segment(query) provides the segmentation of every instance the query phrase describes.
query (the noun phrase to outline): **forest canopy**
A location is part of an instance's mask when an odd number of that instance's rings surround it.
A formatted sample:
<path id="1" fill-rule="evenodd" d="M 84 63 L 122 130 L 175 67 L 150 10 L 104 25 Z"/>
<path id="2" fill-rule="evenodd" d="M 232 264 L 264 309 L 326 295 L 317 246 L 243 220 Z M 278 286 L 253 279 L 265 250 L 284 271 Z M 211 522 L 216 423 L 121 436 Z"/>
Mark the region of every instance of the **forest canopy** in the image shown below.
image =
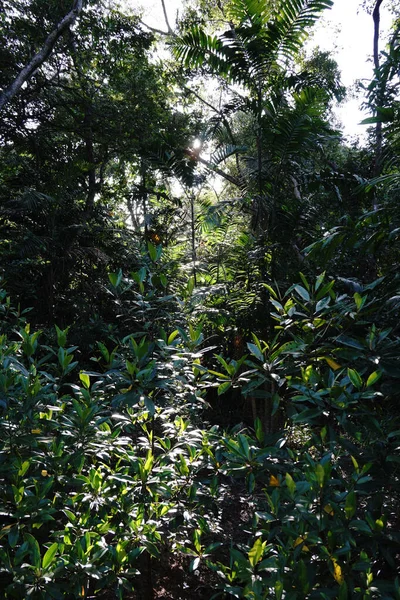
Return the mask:
<path id="1" fill-rule="evenodd" d="M 313 45 L 311 35 L 316 24 L 331 8 L 334 0 L 192 0 L 183 4 L 174 21 L 168 18 L 168 0 L 159 0 L 160 27 L 149 26 L 140 10 L 112 0 L 2 0 L 0 12 L 0 594 L 4 599 L 121 598 L 141 600 L 168 599 L 331 600 L 400 599 L 400 412 L 397 405 L 400 381 L 400 120 L 400 21 L 395 9 L 387 40 L 380 30 L 380 12 L 386 0 L 364 3 L 373 24 L 371 80 L 361 86 L 367 134 L 363 142 L 345 138 L 332 109 L 348 95 L 334 55 Z"/>

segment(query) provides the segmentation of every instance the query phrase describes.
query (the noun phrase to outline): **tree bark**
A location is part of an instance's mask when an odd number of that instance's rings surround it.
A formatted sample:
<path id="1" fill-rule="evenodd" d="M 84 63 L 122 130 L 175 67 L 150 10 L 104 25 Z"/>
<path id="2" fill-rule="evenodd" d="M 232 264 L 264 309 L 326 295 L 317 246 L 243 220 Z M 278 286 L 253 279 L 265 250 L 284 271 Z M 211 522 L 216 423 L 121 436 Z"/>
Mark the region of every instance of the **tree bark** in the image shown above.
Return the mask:
<path id="1" fill-rule="evenodd" d="M 384 0 L 377 0 L 373 12 L 374 31 L 373 46 L 373 55 L 375 72 L 375 76 L 378 81 L 377 106 L 378 107 L 381 103 L 383 92 L 382 87 L 382 82 L 380 81 L 379 70 L 380 65 L 379 58 L 379 45 L 380 23 L 380 7 L 383 1 Z M 375 129 L 376 141 L 374 162 L 373 169 L 373 177 L 379 176 L 381 169 L 382 139 L 383 139 L 382 130 L 382 124 L 378 119 Z"/>
<path id="2" fill-rule="evenodd" d="M 4 108 L 7 103 L 11 101 L 20 90 L 23 84 L 31 78 L 34 73 L 48 58 L 51 54 L 58 40 L 67 29 L 74 24 L 82 9 L 82 4 L 83 0 L 74 0 L 71 11 L 59 22 L 53 31 L 49 34 L 40 50 L 35 54 L 31 60 L 19 73 L 15 79 L 4 91 L 0 93 L 0 112 Z"/>

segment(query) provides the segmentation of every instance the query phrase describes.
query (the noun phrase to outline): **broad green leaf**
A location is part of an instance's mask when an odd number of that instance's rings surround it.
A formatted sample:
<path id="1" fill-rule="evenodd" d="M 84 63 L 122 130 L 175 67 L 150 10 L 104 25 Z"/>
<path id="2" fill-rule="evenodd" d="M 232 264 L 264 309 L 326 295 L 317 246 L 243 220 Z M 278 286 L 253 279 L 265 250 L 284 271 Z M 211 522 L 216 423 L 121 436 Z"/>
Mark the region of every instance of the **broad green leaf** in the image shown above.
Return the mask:
<path id="1" fill-rule="evenodd" d="M 42 561 L 42 567 L 43 569 L 47 569 L 51 564 L 57 552 L 58 548 L 58 543 L 54 542 L 48 549 L 44 555 Z"/>
<path id="2" fill-rule="evenodd" d="M 373 385 L 380 379 L 382 375 L 382 371 L 374 371 L 374 372 L 370 374 L 367 380 L 366 385 L 367 388 Z"/>
<path id="3" fill-rule="evenodd" d="M 354 515 L 356 511 L 356 496 L 353 490 L 349 492 L 346 498 L 345 505 L 345 511 L 347 519 L 351 519 Z"/>
<path id="4" fill-rule="evenodd" d="M 227 382 L 224 382 L 218 386 L 217 391 L 218 395 L 222 395 L 223 394 L 230 388 L 232 384 L 230 381 L 225 381 Z"/>
<path id="5" fill-rule="evenodd" d="M 57 342 L 59 346 L 64 347 L 65 347 L 67 339 L 67 335 L 69 328 L 68 326 L 65 330 L 61 330 L 56 324 L 55 326 L 57 337 Z"/>
<path id="6" fill-rule="evenodd" d="M 317 292 L 321 284 L 322 284 L 325 277 L 325 273 L 327 272 L 324 272 L 320 274 L 316 279 L 315 287 L 315 291 Z"/>
<path id="7" fill-rule="evenodd" d="M 252 343 L 249 343 L 248 341 L 247 346 L 251 354 L 261 361 L 264 362 L 264 356 L 262 352 L 258 346 Z"/>
<path id="8" fill-rule="evenodd" d="M 257 346 L 260 351 L 262 350 L 261 343 L 257 336 L 253 333 L 251 333 L 254 344 Z"/>
<path id="9" fill-rule="evenodd" d="M 148 474 L 151 470 L 153 466 L 154 458 L 154 456 L 151 450 L 148 450 L 148 451 L 145 463 L 143 467 L 144 471 Z"/>
<path id="10" fill-rule="evenodd" d="M 331 281 L 323 286 L 318 292 L 316 298 L 317 301 L 321 300 L 326 294 L 331 292 L 332 288 L 334 287 L 335 281 Z"/>
<path id="11" fill-rule="evenodd" d="M 218 361 L 225 369 L 227 373 L 231 376 L 235 374 L 236 369 L 236 365 L 234 364 L 228 364 L 226 360 L 220 355 L 214 355 L 215 357 Z"/>
<path id="12" fill-rule="evenodd" d="M 187 287 L 187 292 L 189 296 L 192 294 L 194 289 L 195 285 L 194 277 L 192 277 L 188 280 Z"/>
<path id="13" fill-rule="evenodd" d="M 354 298 L 356 305 L 358 311 L 363 307 L 367 299 L 367 296 L 362 297 L 359 293 L 356 292 L 353 297 L 355 297 Z"/>
<path id="14" fill-rule="evenodd" d="M 23 477 L 26 473 L 30 465 L 30 462 L 28 461 L 24 461 L 18 471 L 18 475 L 19 477 Z"/>
<path id="15" fill-rule="evenodd" d="M 363 384 L 363 383 L 362 379 L 357 371 L 353 369 L 348 368 L 347 370 L 348 376 L 351 382 L 357 389 L 361 389 Z"/>
<path id="16" fill-rule="evenodd" d="M 40 548 L 38 542 L 31 534 L 27 533 L 23 535 L 25 539 L 28 543 L 30 548 L 32 561 L 33 566 L 34 566 L 38 569 L 40 569 L 41 563 Z"/>
<path id="17" fill-rule="evenodd" d="M 144 400 L 144 404 L 147 410 L 152 417 L 155 413 L 155 405 L 152 399 L 147 396 L 145 396 Z"/>
<path id="18" fill-rule="evenodd" d="M 296 490 L 296 484 L 293 479 L 291 475 L 288 473 L 287 472 L 285 478 L 287 487 L 289 491 L 290 496 L 293 498 L 294 498 Z"/>
<path id="19" fill-rule="evenodd" d="M 90 378 L 88 374 L 84 372 L 81 372 L 79 375 L 80 380 L 86 389 L 89 389 L 90 387 Z"/>
<path id="20" fill-rule="evenodd" d="M 238 440 L 241 451 L 244 456 L 248 459 L 250 459 L 250 450 L 248 442 L 247 437 L 241 434 L 238 435 Z"/>
<path id="21" fill-rule="evenodd" d="M 354 467 L 357 473 L 359 472 L 359 466 L 357 460 L 352 456 L 351 455 L 351 459 Z"/>
<path id="22" fill-rule="evenodd" d="M 147 244 L 149 255 L 152 261 L 155 262 L 156 262 L 157 258 L 157 248 L 150 242 L 147 243 Z"/>
<path id="23" fill-rule="evenodd" d="M 170 345 L 179 334 L 179 332 L 178 330 L 174 330 L 169 336 L 167 342 L 168 345 Z"/>
<path id="24" fill-rule="evenodd" d="M 264 433 L 262 424 L 260 419 L 257 416 L 254 423 L 256 436 L 257 440 L 262 443 L 264 439 Z"/>
<path id="25" fill-rule="evenodd" d="M 282 599 L 283 589 L 283 583 L 280 581 L 276 581 L 275 586 L 275 594 L 276 600 L 280 600 Z"/>
<path id="26" fill-rule="evenodd" d="M 260 538 L 257 538 L 257 539 L 248 554 L 249 561 L 252 567 L 254 568 L 261 559 L 263 555 L 265 546 L 266 546 L 266 542 L 262 542 Z"/>
<path id="27" fill-rule="evenodd" d="M 121 269 L 117 272 L 119 273 L 110 273 L 108 274 L 109 280 L 112 286 L 116 288 L 120 285 L 122 278 L 122 271 Z"/>
<path id="28" fill-rule="evenodd" d="M 301 298 L 307 302 L 310 301 L 310 297 L 309 293 L 305 288 L 298 284 L 294 286 L 294 290 L 301 296 Z"/>
<path id="29" fill-rule="evenodd" d="M 189 474 L 189 468 L 187 464 L 187 462 L 183 454 L 180 454 L 180 470 L 181 474 L 185 476 Z"/>
<path id="30" fill-rule="evenodd" d="M 324 468 L 322 464 L 317 464 L 315 471 L 318 483 L 321 488 L 323 487 L 325 478 L 325 472 Z"/>
<path id="31" fill-rule="evenodd" d="M 329 357 L 324 357 L 329 366 L 334 370 L 337 370 L 341 368 L 341 365 L 336 362 L 336 361 Z"/>

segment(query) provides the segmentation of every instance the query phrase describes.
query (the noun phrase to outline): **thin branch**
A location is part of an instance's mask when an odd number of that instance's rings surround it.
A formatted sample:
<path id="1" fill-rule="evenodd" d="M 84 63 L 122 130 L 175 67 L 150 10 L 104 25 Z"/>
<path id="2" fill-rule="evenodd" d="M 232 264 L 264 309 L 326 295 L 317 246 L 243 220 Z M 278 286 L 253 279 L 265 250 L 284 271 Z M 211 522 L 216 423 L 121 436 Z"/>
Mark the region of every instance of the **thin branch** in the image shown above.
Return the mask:
<path id="1" fill-rule="evenodd" d="M 209 161 L 201 157 L 194 151 L 189 149 L 185 151 L 191 158 L 191 159 L 201 163 L 206 166 L 209 170 L 214 172 L 222 177 L 234 185 L 239 188 L 243 185 L 240 180 L 223 171 L 214 165 Z"/>
<path id="2" fill-rule="evenodd" d="M 227 119 L 220 110 L 215 107 L 210 103 L 202 97 L 194 90 L 185 86 L 185 90 L 192 94 L 200 101 L 210 108 L 213 111 L 217 114 L 221 116 L 223 124 L 224 124 L 227 132 L 233 145 L 236 146 L 236 141 L 229 123 Z M 242 171 L 240 165 L 238 154 L 235 151 L 235 156 L 236 166 L 240 177 L 243 177 Z"/>
<path id="3" fill-rule="evenodd" d="M 164 36 L 168 36 L 171 34 L 167 31 L 168 32 L 165 32 L 161 30 L 150 26 L 140 19 L 139 22 L 144 26 L 150 31 Z"/>
<path id="4" fill-rule="evenodd" d="M 35 54 L 31 60 L 20 72 L 15 79 L 0 95 L 0 112 L 7 103 L 11 101 L 20 90 L 23 84 L 31 78 L 34 73 L 48 58 L 51 54 L 58 40 L 67 29 L 74 24 L 82 9 L 82 0 L 74 0 L 73 6 L 71 10 L 57 25 L 53 31 L 49 34 L 40 50 Z"/>
<path id="5" fill-rule="evenodd" d="M 168 33 L 171 35 L 174 35 L 174 33 L 170 25 L 167 13 L 165 4 L 165 0 L 161 0 L 163 12 L 164 14 L 165 22 L 167 26 Z"/>

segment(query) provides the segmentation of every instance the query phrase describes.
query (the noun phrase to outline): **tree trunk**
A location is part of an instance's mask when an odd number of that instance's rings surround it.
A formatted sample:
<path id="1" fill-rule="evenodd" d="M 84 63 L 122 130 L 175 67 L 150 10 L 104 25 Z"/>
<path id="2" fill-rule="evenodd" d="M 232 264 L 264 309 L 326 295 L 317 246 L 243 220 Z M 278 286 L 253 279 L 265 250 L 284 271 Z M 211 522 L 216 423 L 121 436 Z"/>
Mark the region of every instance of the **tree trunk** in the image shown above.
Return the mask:
<path id="1" fill-rule="evenodd" d="M 53 31 L 49 34 L 40 50 L 35 54 L 31 60 L 19 73 L 15 79 L 0 95 L 0 112 L 8 102 L 10 102 L 19 91 L 24 83 L 30 79 L 34 73 L 48 58 L 51 54 L 58 40 L 61 36 L 76 20 L 82 9 L 82 0 L 74 0 L 73 6 L 71 10 L 57 25 Z"/>
<path id="2" fill-rule="evenodd" d="M 377 0 L 373 12 L 374 29 L 373 52 L 375 75 L 378 82 L 378 91 L 376 99 L 376 108 L 382 105 L 384 91 L 382 88 L 382 83 L 380 80 L 379 69 L 380 65 L 379 60 L 379 45 L 380 23 L 380 7 L 383 1 L 384 0 Z M 382 143 L 383 136 L 382 135 L 382 123 L 378 120 L 375 127 L 375 133 L 376 137 L 375 146 L 375 153 L 373 169 L 373 177 L 379 176 L 381 171 Z M 374 202 L 374 208 L 376 208 L 375 201 Z"/>

